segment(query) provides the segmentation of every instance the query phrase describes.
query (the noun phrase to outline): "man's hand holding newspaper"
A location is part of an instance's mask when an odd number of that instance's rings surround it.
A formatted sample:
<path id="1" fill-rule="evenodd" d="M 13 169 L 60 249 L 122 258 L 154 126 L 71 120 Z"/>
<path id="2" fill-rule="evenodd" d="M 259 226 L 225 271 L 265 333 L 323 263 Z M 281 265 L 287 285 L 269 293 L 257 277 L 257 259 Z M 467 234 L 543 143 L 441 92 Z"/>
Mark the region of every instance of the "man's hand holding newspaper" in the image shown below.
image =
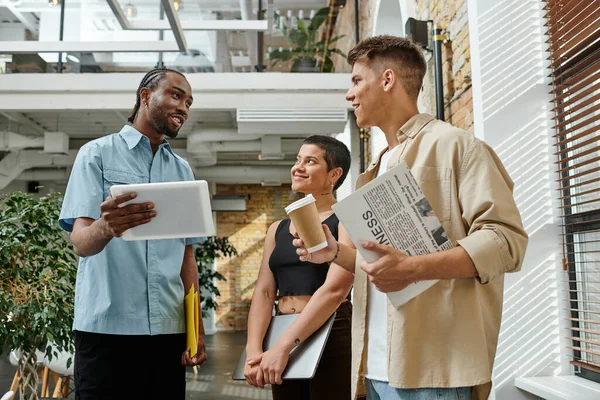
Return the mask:
<path id="1" fill-rule="evenodd" d="M 360 266 L 377 289 L 387 294 L 394 307 L 399 307 L 435 284 L 439 278 L 423 278 L 431 274 L 423 273 L 424 261 L 433 261 L 431 257 L 422 257 L 454 248 L 429 203 L 406 164 L 401 163 L 364 186 L 332 207 L 356 247 L 364 260 Z M 330 262 L 340 255 L 337 244 L 328 229 L 325 229 L 329 244 L 327 248 L 309 255 L 304 248 L 301 240 L 296 239 L 294 243 L 301 261 L 310 261 L 316 263 Z M 344 262 L 337 263 L 349 270 L 347 253 L 349 249 L 343 248 Z"/>
<path id="2" fill-rule="evenodd" d="M 383 245 L 370 241 L 364 241 L 360 243 L 364 249 L 377 253 L 381 256 L 377 261 L 370 263 L 366 261 L 362 261 L 360 267 L 368 275 L 369 279 L 379 291 L 386 293 L 400 291 L 404 289 L 417 280 L 415 266 L 410 257 L 392 247 L 387 245 Z"/>
<path id="3" fill-rule="evenodd" d="M 411 263 L 408 256 L 390 246 L 380 244 L 370 241 L 363 241 L 361 244 L 363 248 L 374 252 L 380 255 L 379 259 L 372 263 L 362 260 L 360 268 L 368 274 L 370 280 L 378 290 L 385 293 L 399 291 L 405 288 L 415 281 L 414 276 L 416 271 L 414 263 Z M 297 253 L 301 261 L 319 264 L 329 262 L 336 256 L 337 250 L 337 243 L 330 231 L 327 225 L 323 224 L 323 228 L 327 238 L 328 246 L 321 250 L 314 253 L 308 253 L 302 240 L 297 235 L 293 243 L 297 248 Z"/>

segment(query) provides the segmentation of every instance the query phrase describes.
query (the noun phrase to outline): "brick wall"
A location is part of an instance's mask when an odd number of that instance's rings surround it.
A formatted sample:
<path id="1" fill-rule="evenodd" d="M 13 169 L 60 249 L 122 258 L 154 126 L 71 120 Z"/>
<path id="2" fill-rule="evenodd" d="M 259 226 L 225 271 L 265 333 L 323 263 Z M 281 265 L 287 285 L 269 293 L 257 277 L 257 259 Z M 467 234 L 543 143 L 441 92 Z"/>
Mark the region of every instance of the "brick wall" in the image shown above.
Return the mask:
<path id="1" fill-rule="evenodd" d="M 217 236 L 227 236 L 239 254 L 231 258 L 217 260 L 217 270 L 226 277 L 227 282 L 219 282 L 218 288 L 222 295 L 217 300 L 219 305 L 216 317 L 216 325 L 219 330 L 245 330 L 247 326 L 247 317 L 261 262 L 265 235 L 270 224 L 285 217 L 284 207 L 299 197 L 287 184 L 280 187 L 263 187 L 259 185 L 217 185 L 217 194 L 223 195 L 244 194 L 249 194 L 250 198 L 247 202 L 247 212 L 217 212 Z"/>
<path id="2" fill-rule="evenodd" d="M 450 41 L 443 45 L 442 57 L 443 65 L 445 117 L 447 121 L 460 128 L 472 131 L 473 121 L 473 107 L 472 102 L 471 79 L 470 49 L 468 19 L 467 0 L 416 0 L 416 7 L 419 20 L 433 20 L 449 37 Z M 435 115 L 436 111 L 435 100 L 435 91 L 434 68 L 432 53 L 427 51 L 426 56 L 428 63 L 428 71 L 425 79 L 422 97 L 423 111 Z"/>
<path id="3" fill-rule="evenodd" d="M 356 44 L 355 13 L 355 7 L 354 0 L 348 0 L 344 8 L 340 10 L 336 19 L 335 28 L 333 34 L 335 36 L 345 36 L 337 42 L 337 47 L 346 54 Z M 360 38 L 365 38 L 372 32 L 374 20 L 374 11 L 375 1 L 369 1 L 361 0 L 359 3 L 359 20 Z M 338 55 L 334 55 L 333 59 L 335 67 L 335 72 L 350 73 L 351 69 L 346 60 L 342 57 Z"/>

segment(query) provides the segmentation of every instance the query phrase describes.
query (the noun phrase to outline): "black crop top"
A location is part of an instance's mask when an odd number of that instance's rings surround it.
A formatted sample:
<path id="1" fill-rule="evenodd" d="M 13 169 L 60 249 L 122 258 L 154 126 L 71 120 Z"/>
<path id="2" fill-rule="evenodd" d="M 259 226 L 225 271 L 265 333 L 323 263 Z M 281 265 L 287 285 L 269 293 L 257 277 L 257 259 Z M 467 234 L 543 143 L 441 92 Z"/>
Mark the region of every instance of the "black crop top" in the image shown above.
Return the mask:
<path id="1" fill-rule="evenodd" d="M 328 263 L 320 264 L 316 264 L 309 262 L 301 262 L 296 252 L 296 248 L 292 243 L 294 236 L 289 232 L 290 222 L 289 218 L 281 221 L 276 230 L 275 237 L 276 244 L 269 259 L 269 266 L 275 278 L 278 296 L 290 296 L 311 295 L 315 293 L 317 289 L 323 285 L 326 279 L 329 267 Z M 332 213 L 323 223 L 327 225 L 336 239 L 338 239 L 338 227 L 339 221 L 336 215 Z"/>

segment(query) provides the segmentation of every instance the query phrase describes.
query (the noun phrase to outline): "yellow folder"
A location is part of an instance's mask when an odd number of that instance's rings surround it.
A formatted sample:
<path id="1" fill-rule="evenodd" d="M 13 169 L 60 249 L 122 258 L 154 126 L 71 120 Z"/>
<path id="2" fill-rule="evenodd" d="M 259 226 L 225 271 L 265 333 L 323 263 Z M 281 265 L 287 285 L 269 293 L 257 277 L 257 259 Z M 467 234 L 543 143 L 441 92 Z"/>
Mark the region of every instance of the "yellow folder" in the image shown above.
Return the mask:
<path id="1" fill-rule="evenodd" d="M 194 357 L 197 353 L 197 347 L 199 332 L 200 317 L 198 291 L 196 291 L 194 286 L 192 285 L 184 300 L 185 304 L 186 322 L 187 346 L 191 351 L 189 356 Z"/>

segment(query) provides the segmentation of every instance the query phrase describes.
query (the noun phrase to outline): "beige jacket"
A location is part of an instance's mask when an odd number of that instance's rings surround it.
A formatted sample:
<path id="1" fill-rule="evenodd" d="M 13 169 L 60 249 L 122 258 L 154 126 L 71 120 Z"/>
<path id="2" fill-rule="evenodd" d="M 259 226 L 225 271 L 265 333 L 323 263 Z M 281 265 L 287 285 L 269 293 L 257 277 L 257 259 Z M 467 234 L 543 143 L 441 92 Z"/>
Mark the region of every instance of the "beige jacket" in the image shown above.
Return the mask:
<path id="1" fill-rule="evenodd" d="M 465 249 L 472 259 L 479 274 L 478 278 L 443 280 L 396 310 L 388 301 L 387 311 L 388 319 L 388 375 L 390 385 L 397 388 L 474 387 L 472 399 L 487 399 L 491 388 L 491 378 L 501 321 L 504 279 L 503 273 L 520 270 L 528 239 L 512 195 L 513 183 L 493 150 L 471 134 L 423 113 L 410 119 L 399 131 L 400 148 L 389 161 L 388 170 L 402 161 L 407 163 L 451 240 Z M 357 398 L 357 386 L 362 383 L 366 356 L 367 275 L 358 267 L 362 260 L 357 253 L 352 330 L 352 389 L 353 399 Z M 382 153 L 357 180 L 357 189 L 376 177 Z"/>

